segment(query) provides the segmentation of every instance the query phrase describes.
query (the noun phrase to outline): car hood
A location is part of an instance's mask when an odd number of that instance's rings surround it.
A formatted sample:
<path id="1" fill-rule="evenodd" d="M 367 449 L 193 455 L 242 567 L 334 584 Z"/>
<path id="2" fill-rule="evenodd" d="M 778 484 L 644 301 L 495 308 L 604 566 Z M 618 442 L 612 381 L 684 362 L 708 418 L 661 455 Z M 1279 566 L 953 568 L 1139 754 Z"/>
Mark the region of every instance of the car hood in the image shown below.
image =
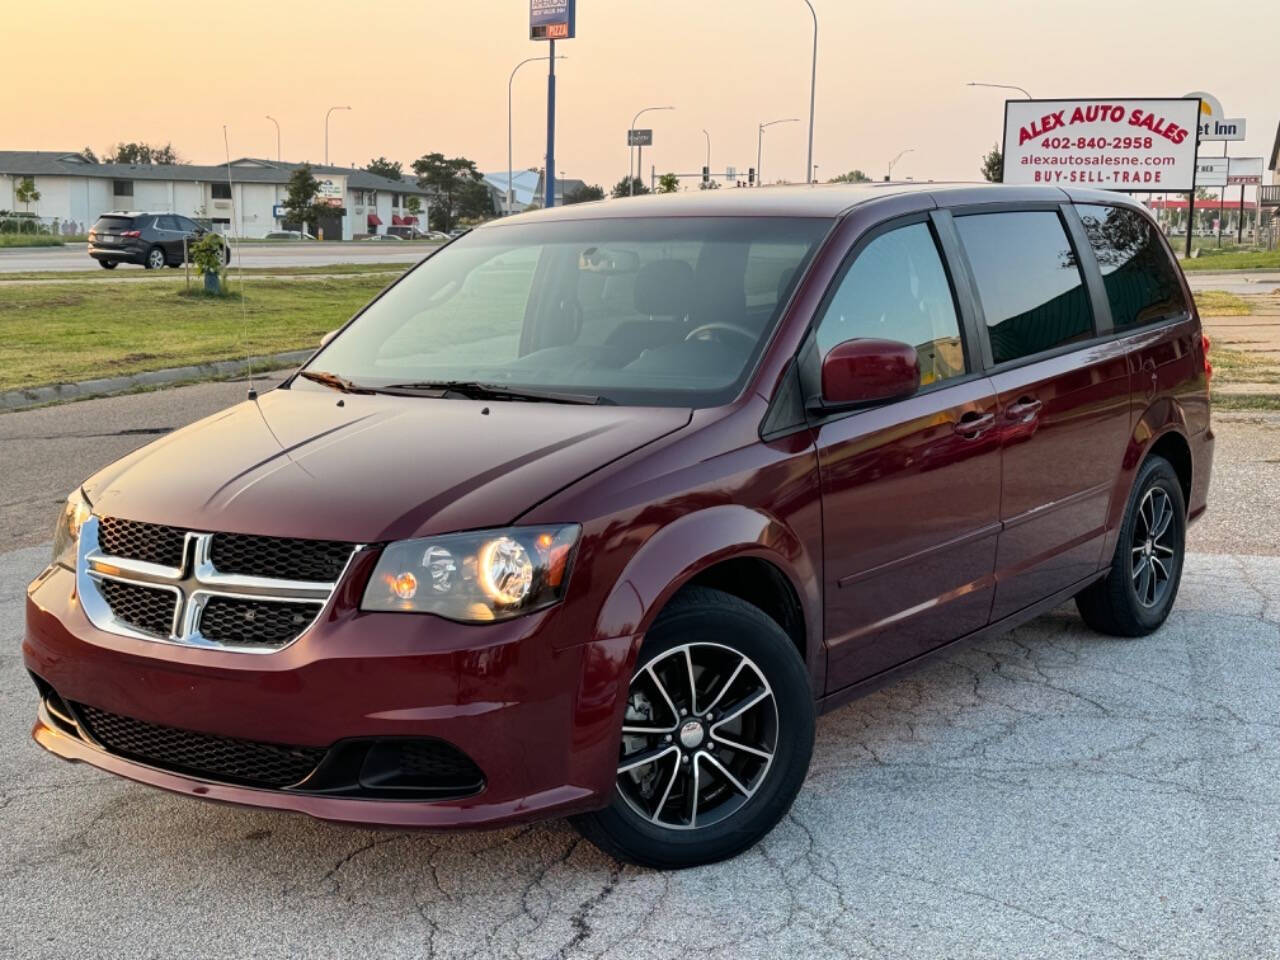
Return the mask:
<path id="1" fill-rule="evenodd" d="M 551 494 L 596 469 L 689 423 L 689 409 L 349 395 L 303 388 L 275 390 L 172 433 L 101 470 L 84 487 L 96 514 L 202 530 L 371 542 L 507 524 Z"/>

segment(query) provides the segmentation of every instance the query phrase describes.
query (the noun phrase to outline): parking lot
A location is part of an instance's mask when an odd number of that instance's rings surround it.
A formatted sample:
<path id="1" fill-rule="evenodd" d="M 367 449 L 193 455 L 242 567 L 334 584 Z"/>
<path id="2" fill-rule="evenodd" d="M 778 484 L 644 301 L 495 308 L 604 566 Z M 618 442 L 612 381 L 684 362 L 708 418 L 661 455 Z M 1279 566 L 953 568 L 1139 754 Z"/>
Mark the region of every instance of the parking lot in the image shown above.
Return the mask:
<path id="1" fill-rule="evenodd" d="M 821 719 L 812 771 L 792 813 L 764 843 L 731 863 L 665 875 L 615 864 L 561 822 L 486 833 L 431 834 L 368 831 L 174 797 L 47 756 L 28 737 L 36 702 L 19 654 L 25 584 L 48 560 L 47 533 L 57 503 L 85 474 L 141 443 L 243 397 L 244 385 L 233 382 L 106 399 L 0 416 L 0 808 L 0 957 L 30 957 L 779 957 L 1260 957 L 1280 954 L 1280 542 L 1280 413 L 1221 413 L 1210 513 L 1193 529 L 1181 596 L 1167 625 L 1150 639 L 1127 641 L 1091 634 L 1068 605 L 1000 638 L 954 649 L 926 668 Z"/>

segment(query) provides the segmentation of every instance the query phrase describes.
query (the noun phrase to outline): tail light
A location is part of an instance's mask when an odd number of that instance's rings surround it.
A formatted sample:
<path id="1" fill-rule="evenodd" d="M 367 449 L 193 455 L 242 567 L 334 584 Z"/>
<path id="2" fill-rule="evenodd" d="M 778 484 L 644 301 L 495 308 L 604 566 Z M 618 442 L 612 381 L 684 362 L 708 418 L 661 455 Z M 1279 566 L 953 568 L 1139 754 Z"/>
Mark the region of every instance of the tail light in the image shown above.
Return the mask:
<path id="1" fill-rule="evenodd" d="M 1207 335 L 1201 334 L 1202 345 L 1203 363 L 1206 381 L 1211 380 L 1213 373 L 1213 367 L 1209 357 L 1211 346 L 1211 340 Z"/>
<path id="2" fill-rule="evenodd" d="M 131 230 L 129 231 L 125 231 L 121 233 L 121 236 L 125 238 L 138 238 L 141 236 L 141 232 L 138 230 Z"/>

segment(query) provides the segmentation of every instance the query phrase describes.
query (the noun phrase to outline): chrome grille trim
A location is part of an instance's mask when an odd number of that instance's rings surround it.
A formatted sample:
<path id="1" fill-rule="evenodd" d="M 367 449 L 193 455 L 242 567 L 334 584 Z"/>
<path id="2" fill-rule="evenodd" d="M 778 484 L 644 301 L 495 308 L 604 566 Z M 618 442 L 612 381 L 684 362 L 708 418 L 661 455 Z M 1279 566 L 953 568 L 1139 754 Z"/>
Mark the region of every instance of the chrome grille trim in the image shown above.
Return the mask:
<path id="1" fill-rule="evenodd" d="M 281 579 L 220 573 L 209 560 L 213 533 L 185 532 L 182 567 L 170 567 L 139 560 L 110 556 L 103 551 L 99 539 L 99 518 L 95 515 L 86 520 L 80 530 L 76 575 L 77 589 L 85 614 L 95 627 L 109 633 L 150 642 L 250 654 L 272 654 L 285 649 L 306 635 L 327 608 L 336 588 L 363 545 L 354 544 L 338 578 L 332 582 Z M 209 597 L 289 603 L 314 607 L 314 615 L 293 639 L 278 645 L 247 645 L 223 643 L 200 634 L 200 615 Z M 175 601 L 173 629 L 168 637 L 158 637 L 135 628 L 117 618 L 97 585 L 106 579 L 174 592 Z"/>

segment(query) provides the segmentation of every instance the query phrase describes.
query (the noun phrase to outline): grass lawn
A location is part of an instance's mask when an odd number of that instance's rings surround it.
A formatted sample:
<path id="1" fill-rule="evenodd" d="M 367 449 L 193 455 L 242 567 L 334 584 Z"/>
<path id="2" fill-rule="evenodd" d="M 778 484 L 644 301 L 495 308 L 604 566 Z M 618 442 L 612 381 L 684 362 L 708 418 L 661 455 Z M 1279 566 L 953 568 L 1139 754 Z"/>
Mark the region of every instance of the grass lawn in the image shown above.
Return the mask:
<path id="1" fill-rule="evenodd" d="M 1280 250 L 1264 251 L 1234 251 L 1219 253 L 1211 253 L 1206 249 L 1199 258 L 1179 260 L 1184 271 L 1213 271 L 1280 268 Z"/>
<path id="2" fill-rule="evenodd" d="M 1252 313 L 1252 306 L 1248 301 L 1241 297 L 1222 291 L 1200 291 L 1193 294 L 1198 309 L 1201 315 L 1207 317 L 1244 316 Z"/>
<path id="3" fill-rule="evenodd" d="M 80 271 L 39 271 L 0 273 L 0 285 L 33 280 L 93 280 L 114 281 L 122 279 L 153 280 L 170 280 L 184 277 L 183 270 L 149 271 L 130 265 L 123 265 L 112 271 L 96 268 Z M 411 267 L 411 263 L 345 263 L 343 264 L 266 267 L 246 267 L 243 272 L 247 276 L 279 276 L 350 275 L 392 273 L 403 273 Z M 193 266 L 191 273 L 193 286 L 201 282 Z M 230 274 L 233 280 L 240 274 L 240 267 L 232 266 Z"/>
<path id="4" fill-rule="evenodd" d="M 239 297 L 214 298 L 181 295 L 185 285 L 181 278 L 143 283 L 0 284 L 0 391 L 242 357 L 248 350 L 260 354 L 317 346 L 320 336 L 344 322 L 388 283 L 390 278 L 355 276 L 318 280 L 262 279 L 247 285 L 248 340 Z"/>
<path id="5" fill-rule="evenodd" d="M 32 233 L 34 234 L 24 234 L 20 233 L 12 234 L 5 233 L 0 235 L 0 249 L 7 248 L 30 247 L 44 247 L 63 246 L 67 240 L 59 235 Z"/>

